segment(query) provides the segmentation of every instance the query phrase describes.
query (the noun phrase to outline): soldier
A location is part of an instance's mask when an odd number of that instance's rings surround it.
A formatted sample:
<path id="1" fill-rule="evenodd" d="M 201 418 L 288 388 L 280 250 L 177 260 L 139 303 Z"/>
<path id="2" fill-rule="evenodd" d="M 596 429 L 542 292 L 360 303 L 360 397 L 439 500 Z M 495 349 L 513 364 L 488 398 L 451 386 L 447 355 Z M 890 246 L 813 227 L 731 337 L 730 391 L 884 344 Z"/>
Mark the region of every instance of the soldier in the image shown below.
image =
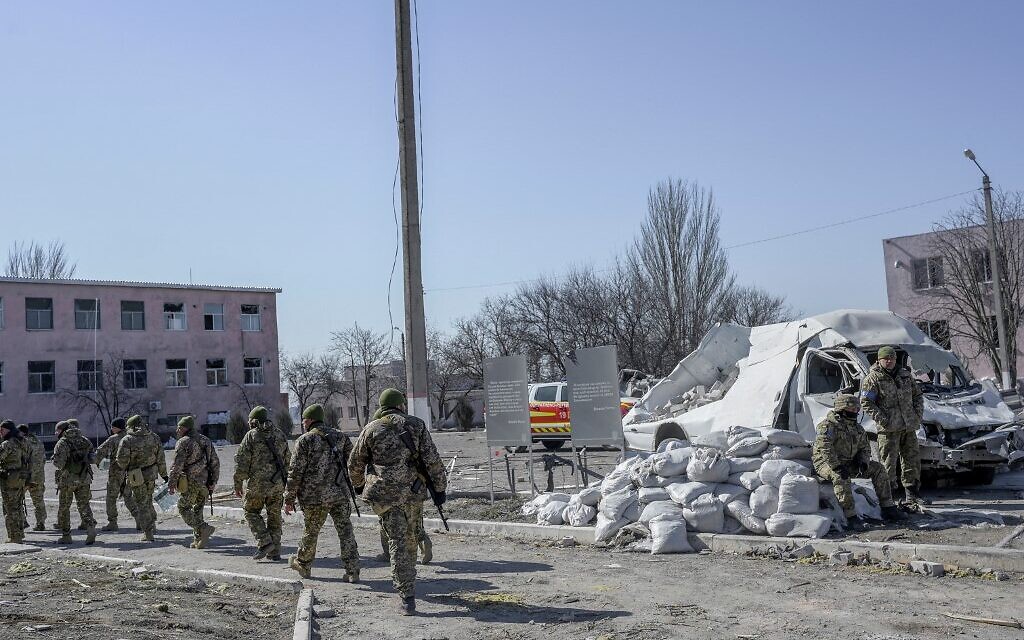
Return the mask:
<path id="1" fill-rule="evenodd" d="M 233 479 L 235 495 L 240 498 L 244 497 L 244 512 L 258 548 L 252 557 L 257 560 L 267 557 L 276 561 L 280 561 L 282 526 L 282 510 L 285 490 L 288 479 L 287 470 L 291 457 L 285 435 L 269 421 L 267 409 L 258 405 L 249 414 L 250 429 L 243 438 L 235 457 L 235 470 Z M 267 514 L 265 521 L 262 515 L 264 508 Z"/>
<path id="2" fill-rule="evenodd" d="M 25 518 L 24 503 L 25 487 L 32 482 L 31 450 L 12 420 L 0 421 L 0 495 L 2 499 L 8 542 L 21 543 L 24 538 Z"/>
<path id="3" fill-rule="evenodd" d="M 175 449 L 175 455 L 170 472 L 168 493 L 173 494 L 179 492 L 178 509 L 183 521 L 193 529 L 194 539 L 190 547 L 198 549 L 204 549 L 216 527 L 204 522 L 203 511 L 206 501 L 212 494 L 219 479 L 220 467 L 219 459 L 211 441 L 196 429 L 193 416 L 185 416 L 179 420 L 176 433 L 178 439 Z"/>
<path id="4" fill-rule="evenodd" d="M 357 440 L 348 464 L 352 482 L 379 517 L 381 528 L 387 537 L 392 567 L 393 584 L 400 597 L 399 611 L 404 615 L 415 615 L 415 565 L 417 542 L 417 530 L 427 489 L 426 483 L 431 483 L 436 492 L 434 500 L 437 505 L 444 504 L 447 481 L 443 464 L 425 425 L 420 419 L 405 414 L 405 397 L 397 389 L 386 389 L 379 397 L 380 417 L 366 426 Z M 368 467 L 372 467 L 373 473 L 368 473 Z"/>
<path id="5" fill-rule="evenodd" d="M 305 578 L 310 577 L 320 531 L 329 514 L 339 537 L 341 559 L 346 571 L 342 579 L 353 584 L 359 582 L 359 554 L 350 518 L 352 509 L 350 498 L 351 484 L 348 478 L 346 464 L 352 448 L 350 438 L 324 423 L 325 413 L 321 405 L 315 404 L 306 408 L 302 415 L 302 423 L 305 433 L 298 438 L 289 469 L 288 484 L 284 498 L 286 515 L 295 512 L 296 500 L 304 513 L 304 530 L 297 554 L 289 558 L 289 566 Z"/>
<path id="6" fill-rule="evenodd" d="M 115 458 L 118 446 L 125 435 L 125 419 L 116 417 L 111 424 L 111 434 L 97 449 L 95 462 L 98 468 L 102 461 L 108 459 L 110 460 L 106 492 L 106 513 L 108 521 L 102 531 L 118 531 L 118 498 L 123 497 L 126 506 L 134 518 L 136 513 L 134 500 L 126 485 L 126 472 L 118 464 Z"/>
<path id="7" fill-rule="evenodd" d="M 142 532 L 141 541 L 153 543 L 156 523 L 156 513 L 153 504 L 155 481 L 158 475 L 167 483 L 168 477 L 162 443 L 160 439 L 137 414 L 126 420 L 127 434 L 122 438 L 115 455 L 116 462 L 126 475 L 126 486 L 136 506 L 135 517 L 137 526 Z"/>
<path id="8" fill-rule="evenodd" d="M 921 502 L 920 491 L 920 460 L 917 433 L 923 417 L 923 395 L 909 368 L 896 368 L 896 349 L 891 346 L 883 346 L 878 352 L 878 358 L 861 384 L 861 402 L 865 411 L 877 424 L 877 440 L 880 460 L 885 468 L 894 496 L 898 493 L 897 467 L 899 467 L 908 505 L 916 508 Z"/>
<path id="9" fill-rule="evenodd" d="M 883 468 L 878 462 L 871 460 L 870 444 L 866 433 L 857 421 L 860 405 L 858 397 L 852 394 L 838 393 L 834 402 L 834 408 L 817 427 L 817 435 L 813 445 L 812 461 L 816 473 L 823 479 L 833 484 L 835 494 L 851 527 L 855 529 L 862 529 L 865 524 L 856 513 L 852 489 L 851 478 L 870 478 L 881 506 L 883 516 L 890 520 L 900 519 L 900 514 L 892 499 L 887 476 Z"/>
<path id="10" fill-rule="evenodd" d="M 20 424 L 18 429 L 32 450 L 32 481 L 27 487 L 34 506 L 36 524 L 33 531 L 46 531 L 45 522 L 47 512 L 44 499 L 45 484 L 44 480 L 45 458 L 45 447 L 41 440 L 31 432 L 26 424 Z M 23 526 L 28 527 L 27 516 Z"/>
<path id="11" fill-rule="evenodd" d="M 93 444 L 81 434 L 77 420 L 69 419 L 58 423 L 55 430 L 58 440 L 55 446 L 52 459 L 56 472 L 56 481 L 58 493 L 58 506 L 57 521 L 62 534 L 58 544 L 71 544 L 70 510 L 72 499 L 76 502 L 82 523 L 87 529 L 86 546 L 94 543 L 97 535 L 96 522 L 90 507 L 92 474 L 91 466 L 92 462 Z"/>

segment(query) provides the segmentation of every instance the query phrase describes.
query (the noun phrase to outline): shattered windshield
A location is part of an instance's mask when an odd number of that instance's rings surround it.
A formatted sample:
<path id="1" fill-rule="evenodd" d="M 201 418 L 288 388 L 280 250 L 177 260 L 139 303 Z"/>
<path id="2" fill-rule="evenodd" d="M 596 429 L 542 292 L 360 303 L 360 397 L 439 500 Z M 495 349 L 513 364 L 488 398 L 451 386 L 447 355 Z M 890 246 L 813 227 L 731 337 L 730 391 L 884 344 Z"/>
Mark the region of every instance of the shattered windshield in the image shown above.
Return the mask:
<path id="1" fill-rule="evenodd" d="M 916 380 L 920 382 L 922 392 L 927 393 L 941 394 L 968 391 L 975 391 L 981 388 L 977 383 L 972 384 L 961 367 L 951 365 L 938 371 L 931 369 L 924 370 L 913 368 L 911 363 L 913 374 Z"/>

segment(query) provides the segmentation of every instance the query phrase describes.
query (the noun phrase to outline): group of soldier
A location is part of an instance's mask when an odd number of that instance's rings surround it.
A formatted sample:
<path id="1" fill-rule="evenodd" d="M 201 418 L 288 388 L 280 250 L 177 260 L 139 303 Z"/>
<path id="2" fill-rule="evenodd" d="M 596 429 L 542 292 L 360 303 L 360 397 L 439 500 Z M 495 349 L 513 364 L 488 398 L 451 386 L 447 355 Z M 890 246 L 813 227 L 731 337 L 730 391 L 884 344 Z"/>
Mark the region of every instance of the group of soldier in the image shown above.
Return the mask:
<path id="1" fill-rule="evenodd" d="M 833 409 L 817 427 L 812 456 L 813 468 L 821 478 L 832 483 L 835 494 L 852 528 L 861 529 L 867 525 L 856 513 L 851 479 L 856 478 L 870 478 L 879 500 L 883 517 L 888 520 L 900 520 L 904 517 L 895 504 L 898 498 L 907 510 L 918 510 L 923 502 L 920 493 L 920 457 L 916 432 L 923 418 L 923 395 L 908 368 L 897 366 L 897 352 L 891 345 L 879 349 L 876 360 L 860 385 L 859 396 L 853 389 L 837 394 Z M 877 425 L 878 461 L 872 460 L 868 436 L 856 419 L 862 409 Z"/>
<path id="2" fill-rule="evenodd" d="M 296 553 L 287 564 L 305 578 L 311 577 L 320 532 L 329 515 L 338 534 L 345 582 L 358 583 L 361 566 L 350 517 L 358 495 L 371 506 L 379 520 L 383 553 L 378 557 L 391 563 L 393 583 L 400 598 L 399 612 L 414 615 L 417 548 L 422 548 L 424 562 L 430 561 L 431 547 L 422 522 L 423 503 L 429 494 L 438 507 L 445 503 L 446 477 L 444 467 L 424 422 L 407 414 L 404 395 L 390 388 L 381 394 L 377 411 L 353 444 L 347 435 L 326 424 L 324 407 L 313 404 L 302 413 L 303 434 L 290 452 L 285 434 L 270 422 L 267 408 L 257 406 L 249 414 L 249 429 L 235 454 L 234 494 L 244 500 L 243 512 L 257 545 L 253 558 L 281 561 L 282 515 L 301 509 L 305 527 Z M 177 423 L 175 453 L 168 471 L 161 441 L 140 416 L 112 420 L 111 434 L 96 450 L 72 418 L 58 423 L 53 458 L 58 496 L 58 543 L 71 544 L 70 506 L 76 502 L 88 545 L 96 542 L 97 524 L 90 507 L 93 467 L 109 461 L 106 499 L 107 531 L 118 531 L 118 499 L 122 498 L 144 542 L 155 542 L 156 518 L 154 499 L 157 477 L 165 481 L 167 494 L 177 494 L 179 516 L 193 530 L 192 548 L 205 549 L 216 528 L 204 521 L 203 512 L 219 481 L 220 463 L 214 444 L 197 429 L 193 417 L 185 416 Z M 0 425 L 0 482 L 8 541 L 22 542 L 28 523 L 25 501 L 27 492 L 35 504 L 35 531 L 45 531 L 46 508 L 43 499 L 45 454 L 42 442 L 24 426 L 5 419 Z"/>

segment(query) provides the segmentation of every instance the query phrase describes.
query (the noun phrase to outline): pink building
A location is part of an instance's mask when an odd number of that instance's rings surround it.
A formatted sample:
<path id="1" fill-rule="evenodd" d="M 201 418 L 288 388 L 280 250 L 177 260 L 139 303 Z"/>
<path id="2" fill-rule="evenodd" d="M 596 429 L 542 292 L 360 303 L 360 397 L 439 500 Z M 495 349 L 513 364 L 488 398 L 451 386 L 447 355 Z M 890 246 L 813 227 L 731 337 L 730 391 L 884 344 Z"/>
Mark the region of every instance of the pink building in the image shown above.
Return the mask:
<path id="1" fill-rule="evenodd" d="M 167 436 L 180 416 L 190 414 L 214 437 L 222 437 L 230 412 L 247 412 L 250 406 L 262 403 L 274 412 L 287 408 L 280 391 L 276 297 L 280 289 L 103 281 L 0 278 L 0 416 L 24 423 L 51 442 L 56 421 L 73 416 L 78 418 L 86 435 L 105 435 L 111 417 L 140 413 L 157 430 Z"/>
<path id="2" fill-rule="evenodd" d="M 948 270 L 954 267 L 945 263 L 934 247 L 937 231 L 920 234 L 886 239 L 883 243 L 886 282 L 889 310 L 913 321 L 939 344 L 954 351 L 976 378 L 995 377 L 989 359 L 974 342 L 958 333 L 957 324 L 962 321 L 937 309 L 936 301 L 947 295 L 946 284 L 951 275 Z M 984 228 L 971 229 L 978 234 L 974 270 L 980 283 L 991 282 L 991 271 L 987 264 L 988 258 Z M 1018 332 L 1016 357 L 1019 372 L 1023 370 L 1024 358 L 1020 348 L 1024 343 L 1024 329 Z M 995 318 L 994 313 L 990 318 L 994 326 Z"/>

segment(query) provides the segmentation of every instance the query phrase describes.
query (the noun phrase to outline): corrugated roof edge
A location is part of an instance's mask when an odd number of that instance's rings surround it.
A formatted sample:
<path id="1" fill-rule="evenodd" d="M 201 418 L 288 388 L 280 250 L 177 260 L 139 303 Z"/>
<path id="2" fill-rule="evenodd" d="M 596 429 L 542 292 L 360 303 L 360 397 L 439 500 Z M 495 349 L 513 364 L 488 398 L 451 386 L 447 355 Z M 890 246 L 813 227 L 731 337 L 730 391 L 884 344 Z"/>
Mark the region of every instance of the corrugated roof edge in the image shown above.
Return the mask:
<path id="1" fill-rule="evenodd" d="M 190 289 L 238 292 L 268 293 L 281 294 L 283 289 L 278 288 L 247 287 L 216 285 L 144 282 L 74 279 L 19 278 L 14 277 L 0 276 L 0 283 L 6 282 L 17 283 L 95 286 L 104 286 L 136 288 Z"/>

